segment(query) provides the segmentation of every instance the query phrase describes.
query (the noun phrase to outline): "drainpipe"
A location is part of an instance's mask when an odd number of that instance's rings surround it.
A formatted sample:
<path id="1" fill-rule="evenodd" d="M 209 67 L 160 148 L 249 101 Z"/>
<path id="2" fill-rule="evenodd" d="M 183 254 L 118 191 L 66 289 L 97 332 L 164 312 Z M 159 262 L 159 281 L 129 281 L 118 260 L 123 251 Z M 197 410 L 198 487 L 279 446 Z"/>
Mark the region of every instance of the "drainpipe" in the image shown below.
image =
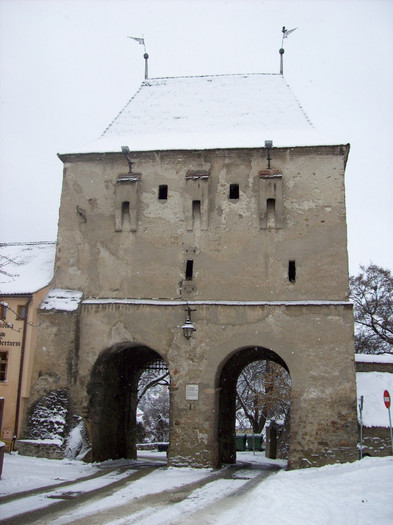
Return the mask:
<path id="1" fill-rule="evenodd" d="M 21 400 L 21 396 L 23 373 L 24 362 L 25 350 L 26 338 L 27 326 L 28 314 L 29 306 L 33 297 L 30 295 L 27 302 L 25 306 L 25 313 L 23 330 L 23 334 L 21 351 L 19 372 L 18 385 L 16 406 L 15 417 L 14 429 L 13 440 L 14 444 L 17 438 L 19 423 L 19 417 Z"/>

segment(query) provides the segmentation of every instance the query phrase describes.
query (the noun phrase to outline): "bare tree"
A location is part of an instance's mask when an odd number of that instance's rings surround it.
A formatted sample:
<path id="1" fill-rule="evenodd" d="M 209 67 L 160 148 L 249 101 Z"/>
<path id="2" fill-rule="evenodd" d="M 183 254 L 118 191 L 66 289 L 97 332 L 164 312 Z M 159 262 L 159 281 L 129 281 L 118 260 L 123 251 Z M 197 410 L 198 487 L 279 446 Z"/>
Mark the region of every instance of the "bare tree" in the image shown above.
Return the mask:
<path id="1" fill-rule="evenodd" d="M 158 386 L 166 386 L 168 387 L 170 383 L 169 378 L 169 373 L 167 369 L 162 370 L 148 369 L 141 374 L 138 384 L 138 404 L 148 391 L 152 388 Z"/>
<path id="2" fill-rule="evenodd" d="M 169 373 L 163 360 L 157 360 L 153 365 L 142 372 L 138 384 L 138 407 L 142 414 L 141 418 L 141 422 L 143 426 L 143 434 L 148 441 L 168 441 L 169 437 L 169 390 L 170 380 Z"/>
<path id="3" fill-rule="evenodd" d="M 244 425 L 245 420 L 252 426 L 253 432 L 258 434 L 261 433 L 267 420 L 275 420 L 284 419 L 288 410 L 290 403 L 290 390 L 291 386 L 290 377 L 287 371 L 281 366 L 271 361 L 256 361 L 244 368 L 239 377 L 237 383 L 237 420 L 240 425 Z"/>
<path id="4" fill-rule="evenodd" d="M 351 299 L 354 305 L 355 333 L 355 346 L 356 352 L 361 353 L 379 354 L 385 352 L 393 353 L 393 278 L 390 271 L 373 264 L 366 267 L 361 266 L 361 271 L 358 276 L 350 278 L 350 283 Z"/>
<path id="5" fill-rule="evenodd" d="M 140 407 L 143 413 L 142 420 L 145 436 L 149 442 L 164 442 L 169 440 L 169 396 L 167 386 L 161 385 L 157 385 L 146 392 L 145 396 L 141 399 Z"/>

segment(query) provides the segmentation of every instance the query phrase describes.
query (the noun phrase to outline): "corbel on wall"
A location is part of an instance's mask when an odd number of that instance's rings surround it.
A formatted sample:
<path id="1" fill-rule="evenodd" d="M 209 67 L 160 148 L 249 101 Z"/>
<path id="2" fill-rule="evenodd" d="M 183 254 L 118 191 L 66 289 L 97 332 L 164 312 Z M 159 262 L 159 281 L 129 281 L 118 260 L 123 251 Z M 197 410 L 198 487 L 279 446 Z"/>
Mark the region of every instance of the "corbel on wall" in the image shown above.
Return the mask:
<path id="1" fill-rule="evenodd" d="M 260 229 L 275 228 L 282 228 L 284 224 L 283 188 L 282 183 L 282 174 L 279 170 L 272 168 L 259 171 L 259 193 L 258 197 L 259 219 L 259 225 Z"/>
<path id="2" fill-rule="evenodd" d="M 138 195 L 139 191 L 139 184 L 141 177 L 141 173 L 128 173 L 130 174 L 119 175 L 116 181 L 115 188 L 115 231 L 129 231 L 133 232 L 137 230 L 139 206 L 139 199 Z"/>
<path id="3" fill-rule="evenodd" d="M 194 227 L 194 223 L 196 208 L 196 203 L 199 203 L 200 211 L 201 230 L 208 230 L 208 198 L 209 200 L 208 184 L 210 172 L 205 170 L 197 170 L 195 171 L 189 170 L 186 175 L 185 180 L 185 189 L 184 210 L 186 226 L 186 230 L 192 231 Z"/>

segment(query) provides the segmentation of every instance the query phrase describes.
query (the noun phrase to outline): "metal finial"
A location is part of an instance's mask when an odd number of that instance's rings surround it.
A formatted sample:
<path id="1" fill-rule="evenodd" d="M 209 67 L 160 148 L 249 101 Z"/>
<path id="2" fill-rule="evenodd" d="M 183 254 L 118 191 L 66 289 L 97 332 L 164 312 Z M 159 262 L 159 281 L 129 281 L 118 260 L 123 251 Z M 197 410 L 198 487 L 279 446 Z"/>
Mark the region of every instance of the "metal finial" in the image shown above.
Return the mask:
<path id="1" fill-rule="evenodd" d="M 285 51 L 283 48 L 280 48 L 279 52 L 280 54 L 280 74 L 283 75 L 283 55 Z"/>
<path id="2" fill-rule="evenodd" d="M 129 36 L 127 37 L 129 38 L 144 46 L 144 50 L 145 68 L 145 79 L 149 78 L 148 77 L 148 60 L 149 56 L 146 50 L 145 42 L 143 36 L 142 38 Z"/>
<path id="3" fill-rule="evenodd" d="M 145 79 L 148 79 L 148 60 L 149 56 L 148 53 L 144 53 L 145 65 Z"/>
<path id="4" fill-rule="evenodd" d="M 285 26 L 283 26 L 282 29 L 282 35 L 283 33 L 282 39 L 282 43 L 281 47 L 279 51 L 280 57 L 280 74 L 283 75 L 283 55 L 285 51 L 283 47 L 283 43 L 285 38 L 288 38 L 289 34 L 290 34 L 298 28 L 290 29 L 292 30 L 287 30 Z"/>

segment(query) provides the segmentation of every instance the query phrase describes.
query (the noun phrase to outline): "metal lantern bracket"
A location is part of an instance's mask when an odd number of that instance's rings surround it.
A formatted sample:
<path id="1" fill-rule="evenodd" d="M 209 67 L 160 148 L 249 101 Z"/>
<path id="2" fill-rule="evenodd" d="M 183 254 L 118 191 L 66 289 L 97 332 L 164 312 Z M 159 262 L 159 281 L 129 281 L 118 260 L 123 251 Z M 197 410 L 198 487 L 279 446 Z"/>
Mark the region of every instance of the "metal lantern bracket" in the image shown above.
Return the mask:
<path id="1" fill-rule="evenodd" d="M 191 312 L 196 311 L 195 309 L 191 309 L 188 305 L 185 310 L 187 313 L 186 319 L 184 324 L 183 324 L 181 328 L 182 328 L 184 337 L 188 340 L 191 338 L 192 334 L 196 329 L 193 325 L 191 319 Z"/>

